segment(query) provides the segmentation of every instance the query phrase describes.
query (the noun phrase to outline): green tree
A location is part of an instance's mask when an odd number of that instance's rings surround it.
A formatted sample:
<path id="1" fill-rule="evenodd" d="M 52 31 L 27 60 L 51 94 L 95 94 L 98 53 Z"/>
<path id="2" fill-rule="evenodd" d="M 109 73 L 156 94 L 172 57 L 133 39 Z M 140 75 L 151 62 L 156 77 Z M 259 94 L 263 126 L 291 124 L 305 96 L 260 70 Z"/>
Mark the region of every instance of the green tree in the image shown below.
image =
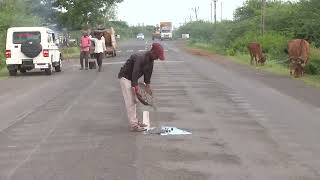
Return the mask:
<path id="1" fill-rule="evenodd" d="M 101 24 L 111 19 L 115 16 L 115 4 L 124 1 L 122 0 L 56 0 L 53 4 L 54 7 L 59 10 L 58 19 L 61 25 L 70 29 L 80 29 L 84 26 L 96 26 L 97 24 Z"/>

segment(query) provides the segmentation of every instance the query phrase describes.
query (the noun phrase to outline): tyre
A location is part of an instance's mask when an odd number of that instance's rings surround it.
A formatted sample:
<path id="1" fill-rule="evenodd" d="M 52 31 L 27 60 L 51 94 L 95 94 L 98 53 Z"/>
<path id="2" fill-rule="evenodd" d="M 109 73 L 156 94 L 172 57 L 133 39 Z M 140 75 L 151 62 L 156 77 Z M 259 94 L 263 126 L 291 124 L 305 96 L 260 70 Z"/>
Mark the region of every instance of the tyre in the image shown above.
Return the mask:
<path id="1" fill-rule="evenodd" d="M 50 68 L 45 69 L 46 76 L 47 75 L 51 75 L 52 73 L 52 69 L 50 64 L 49 67 Z"/>
<path id="2" fill-rule="evenodd" d="M 25 55 L 30 58 L 34 58 L 38 56 L 42 51 L 42 47 L 40 43 L 41 42 L 39 42 L 35 40 L 28 40 L 22 44 L 21 47 L 21 52 Z"/>
<path id="3" fill-rule="evenodd" d="M 20 69 L 20 73 L 24 73 L 22 74 L 26 73 L 26 69 Z"/>
<path id="4" fill-rule="evenodd" d="M 55 66 L 55 72 L 61 72 L 61 65 L 62 61 L 62 57 L 60 54 L 60 58 L 59 65 L 57 66 Z"/>
<path id="5" fill-rule="evenodd" d="M 17 69 L 13 70 L 9 70 L 9 75 L 12 76 L 16 76 L 17 74 Z"/>

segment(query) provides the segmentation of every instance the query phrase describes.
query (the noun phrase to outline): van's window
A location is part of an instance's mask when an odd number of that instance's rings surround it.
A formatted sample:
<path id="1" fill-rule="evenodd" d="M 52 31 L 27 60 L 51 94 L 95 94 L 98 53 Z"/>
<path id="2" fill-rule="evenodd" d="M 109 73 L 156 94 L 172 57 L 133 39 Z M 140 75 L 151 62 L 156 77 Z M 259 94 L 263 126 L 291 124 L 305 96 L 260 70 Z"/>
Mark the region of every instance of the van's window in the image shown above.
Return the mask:
<path id="1" fill-rule="evenodd" d="M 54 43 L 56 41 L 55 34 L 52 34 L 53 39 Z"/>
<path id="2" fill-rule="evenodd" d="M 13 44 L 21 44 L 29 40 L 34 40 L 39 43 L 41 42 L 41 36 L 40 32 L 34 31 L 36 32 L 14 32 L 13 35 Z"/>
<path id="3" fill-rule="evenodd" d="M 52 35 L 50 34 L 48 34 L 48 43 L 52 43 Z"/>

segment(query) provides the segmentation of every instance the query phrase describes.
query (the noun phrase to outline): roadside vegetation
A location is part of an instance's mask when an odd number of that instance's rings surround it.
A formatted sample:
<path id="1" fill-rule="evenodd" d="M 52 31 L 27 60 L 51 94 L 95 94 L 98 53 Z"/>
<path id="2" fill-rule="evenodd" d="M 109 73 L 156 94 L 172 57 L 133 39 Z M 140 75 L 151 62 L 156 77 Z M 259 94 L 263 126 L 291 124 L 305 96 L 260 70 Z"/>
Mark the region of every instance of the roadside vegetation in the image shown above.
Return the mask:
<path id="1" fill-rule="evenodd" d="M 120 41 L 133 38 L 140 32 L 144 33 L 146 37 L 150 36 L 154 26 L 129 26 L 127 22 L 123 21 L 115 21 L 116 17 L 116 7 L 117 3 L 120 3 L 124 0 L 94 0 L 96 1 L 88 0 L 75 1 L 65 0 L 1 0 L 0 3 L 0 60 L 0 76 L 6 76 L 7 74 L 4 54 L 5 50 L 6 36 L 6 32 L 9 27 L 20 26 L 47 26 L 57 31 L 66 32 L 69 34 L 71 39 L 76 39 L 76 43 L 66 48 L 61 49 L 65 58 L 72 58 L 79 57 L 79 41 L 83 30 L 90 28 L 103 27 L 108 28 L 113 27 L 118 35 L 120 35 Z M 104 7 L 102 8 L 96 8 L 98 7 Z"/>
<path id="2" fill-rule="evenodd" d="M 316 0 L 302 0 L 295 2 L 290 2 L 278 0 L 268 0 L 266 4 L 265 27 L 265 32 L 262 36 L 261 29 L 261 0 L 247 0 L 242 6 L 234 11 L 234 21 L 225 21 L 213 23 L 202 21 L 190 22 L 182 26 L 178 30 L 177 34 L 190 33 L 189 46 L 207 50 L 208 51 L 228 56 L 231 56 L 239 62 L 249 64 L 250 59 L 247 48 L 247 44 L 254 41 L 262 44 L 264 50 L 268 56 L 267 66 L 259 68 L 274 72 L 280 74 L 287 74 L 287 68 L 288 60 L 287 55 L 284 50 L 286 49 L 288 41 L 295 38 L 300 38 L 308 40 L 311 44 L 310 62 L 306 67 L 306 71 L 309 75 L 309 79 L 320 81 L 316 78 L 320 73 L 320 43 L 320 35 L 319 31 L 320 27 L 320 1 Z M 308 76 L 302 79 L 308 79 Z M 315 76 L 310 78 L 310 75 Z M 312 83 L 313 81 L 306 80 Z"/>

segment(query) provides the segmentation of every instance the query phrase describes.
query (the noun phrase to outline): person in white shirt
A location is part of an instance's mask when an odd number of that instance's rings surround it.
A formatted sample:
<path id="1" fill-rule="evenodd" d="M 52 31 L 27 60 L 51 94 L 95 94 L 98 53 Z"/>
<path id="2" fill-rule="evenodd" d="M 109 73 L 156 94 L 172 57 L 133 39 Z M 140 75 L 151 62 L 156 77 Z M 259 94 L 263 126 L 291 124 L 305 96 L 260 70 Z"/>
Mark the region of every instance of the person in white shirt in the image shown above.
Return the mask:
<path id="1" fill-rule="evenodd" d="M 98 67 L 99 65 L 98 72 L 101 72 L 102 65 L 102 61 L 104 56 L 104 54 L 106 51 L 105 38 L 104 40 L 103 34 L 102 32 L 98 32 L 98 34 L 97 32 L 95 38 L 91 38 L 94 42 L 95 46 L 95 50 L 94 51 L 97 61 Z"/>

